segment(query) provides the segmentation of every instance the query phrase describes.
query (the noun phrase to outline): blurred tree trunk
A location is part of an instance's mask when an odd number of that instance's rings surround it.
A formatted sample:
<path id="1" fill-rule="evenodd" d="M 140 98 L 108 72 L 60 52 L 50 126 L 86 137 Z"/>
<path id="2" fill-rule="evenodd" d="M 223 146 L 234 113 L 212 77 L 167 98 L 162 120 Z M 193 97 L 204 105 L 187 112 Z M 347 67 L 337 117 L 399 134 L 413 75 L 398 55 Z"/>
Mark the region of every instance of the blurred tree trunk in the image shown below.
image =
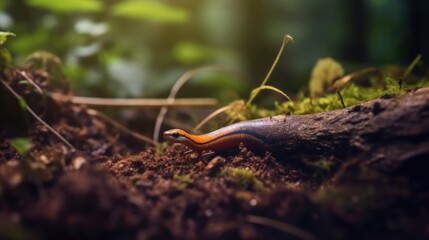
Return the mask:
<path id="1" fill-rule="evenodd" d="M 367 17 L 365 5 L 363 0 L 351 0 L 344 2 L 346 11 L 346 15 L 347 14 L 351 15 L 346 18 L 350 22 L 345 25 L 349 26 L 348 38 L 346 40 L 345 49 L 348 54 L 347 58 L 359 62 L 363 62 L 367 60 L 365 45 L 365 36 L 367 32 Z"/>
<path id="2" fill-rule="evenodd" d="M 251 83 L 257 85 L 264 76 L 271 65 L 276 53 L 276 50 L 271 44 L 267 43 L 267 37 L 263 34 L 266 21 L 262 20 L 266 18 L 264 15 L 264 8 L 265 4 L 260 0 L 258 0 L 248 4 L 244 3 L 241 5 L 246 9 L 243 11 L 245 15 L 244 18 L 253 23 L 251 24 L 247 24 L 242 37 L 242 51 L 244 54 L 245 65 L 252 71 L 252 80 L 257 81 Z M 282 39 L 278 39 L 280 44 Z M 261 19 L 259 22 L 258 19 Z"/>
<path id="3" fill-rule="evenodd" d="M 429 49 L 428 45 L 429 39 L 429 33 L 428 29 L 429 19 L 429 0 L 408 0 L 409 8 L 409 27 L 410 25 L 409 34 L 409 41 L 407 45 L 410 49 L 408 59 L 410 61 L 415 58 L 417 54 L 421 54 L 425 57 L 429 57 Z"/>

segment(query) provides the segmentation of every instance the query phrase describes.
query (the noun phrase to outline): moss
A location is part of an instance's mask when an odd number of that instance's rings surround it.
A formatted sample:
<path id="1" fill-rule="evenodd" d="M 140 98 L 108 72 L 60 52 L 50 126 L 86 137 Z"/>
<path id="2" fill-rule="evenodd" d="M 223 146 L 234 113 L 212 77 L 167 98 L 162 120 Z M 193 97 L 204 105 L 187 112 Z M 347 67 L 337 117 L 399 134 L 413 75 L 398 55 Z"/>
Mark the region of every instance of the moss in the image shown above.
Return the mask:
<path id="1" fill-rule="evenodd" d="M 220 174 L 221 177 L 224 177 L 232 179 L 235 182 L 242 188 L 248 190 L 261 190 L 265 189 L 265 188 L 262 182 L 254 176 L 254 173 L 248 168 L 242 169 L 238 168 L 234 168 L 228 167 L 230 168 L 225 168 Z"/>
<path id="2" fill-rule="evenodd" d="M 417 83 L 405 85 L 405 88 L 400 88 L 397 80 L 386 76 L 385 81 L 385 88 L 369 87 L 360 86 L 355 83 L 352 83 L 340 90 L 343 99 L 346 107 L 354 105 L 381 97 L 386 95 L 393 96 L 403 95 L 408 89 L 418 88 L 426 86 L 429 86 L 429 79 L 423 79 Z M 330 111 L 341 108 L 343 107 L 337 93 L 331 93 L 319 98 L 312 99 L 308 97 L 303 97 L 294 104 L 290 102 L 275 105 L 277 113 L 290 113 L 294 115 L 298 115 L 307 114 Z"/>
<path id="3" fill-rule="evenodd" d="M 331 58 L 322 58 L 324 59 L 319 59 L 313 69 L 311 74 L 311 78 L 309 82 L 309 91 L 311 96 L 314 97 L 322 94 L 326 91 L 328 86 L 332 83 L 333 80 L 344 76 L 344 68 L 338 62 Z"/>
<path id="4" fill-rule="evenodd" d="M 230 104 L 230 108 L 227 112 L 228 119 L 231 119 L 236 122 L 252 119 L 284 114 L 298 115 L 325 112 L 343 108 L 340 98 L 336 92 L 332 92 L 316 98 L 306 97 L 302 93 L 297 95 L 298 99 L 293 102 L 287 101 L 279 103 L 275 103 L 275 109 L 271 110 L 257 107 L 257 105 L 246 105 L 244 101 L 236 101 Z M 429 86 L 429 78 L 423 78 L 412 81 L 404 81 L 401 87 L 399 83 L 400 78 L 386 77 L 382 83 L 378 80 L 374 78 L 370 78 L 365 84 L 360 84 L 351 81 L 343 86 L 339 91 L 344 101 L 346 107 L 352 106 L 360 103 L 379 98 L 383 96 L 399 96 L 404 94 L 409 90 Z M 389 73 L 384 74 L 389 76 Z"/>
<path id="5" fill-rule="evenodd" d="M 356 214 L 356 216 L 369 217 L 377 210 L 382 209 L 389 205 L 391 200 L 405 199 L 409 198 L 411 193 L 409 187 L 409 182 L 402 179 L 392 179 L 388 176 L 377 171 L 363 166 L 349 167 L 341 178 L 336 180 L 339 184 L 326 186 L 321 188 L 312 195 L 313 201 L 321 205 L 330 205 L 347 212 Z"/>
<path id="6" fill-rule="evenodd" d="M 140 180 L 141 180 L 141 175 L 139 174 L 135 174 L 137 175 L 132 175 L 127 178 L 134 184 Z"/>
<path id="7" fill-rule="evenodd" d="M 311 160 L 313 161 L 308 161 L 303 159 L 304 164 L 308 167 L 312 169 L 313 175 L 313 177 L 319 179 L 324 180 L 329 177 L 338 166 L 339 162 L 332 159 L 323 158 L 317 161 Z"/>
<path id="8" fill-rule="evenodd" d="M 284 110 L 290 111 L 295 115 L 309 114 L 314 113 L 330 111 L 337 109 L 343 108 L 342 104 L 337 93 L 330 93 L 322 97 L 313 99 L 307 97 L 303 99 L 296 104 L 293 109 L 290 103 L 286 103 L 281 105 L 279 111 L 283 109 Z M 383 95 L 383 90 L 379 89 L 368 88 L 360 87 L 354 84 L 350 84 L 349 86 L 340 91 L 346 107 L 350 106 L 367 101 L 377 98 Z"/>
<path id="9" fill-rule="evenodd" d="M 172 179 L 178 189 L 182 190 L 186 188 L 189 184 L 193 183 L 193 178 L 192 180 L 191 175 L 187 174 L 182 175 L 178 174 L 174 174 L 173 179 Z"/>
<path id="10" fill-rule="evenodd" d="M 0 239 L 14 239 L 18 240 L 21 239 L 35 239 L 39 238 L 34 236 L 39 236 L 34 232 L 33 232 L 25 227 L 20 223 L 16 223 L 12 222 L 9 220 L 2 220 L 0 223 Z"/>
<path id="11" fill-rule="evenodd" d="M 378 205 L 377 192 L 374 186 L 369 185 L 367 186 L 333 186 L 321 189 L 313 195 L 313 200 L 318 203 L 324 205 L 333 205 L 338 208 L 346 210 L 350 212 L 363 212 L 367 210 L 376 208 Z"/>
<path id="12" fill-rule="evenodd" d="M 155 147 L 155 154 L 159 156 L 160 156 L 164 155 L 166 147 L 168 146 L 168 142 L 165 141 L 160 144 L 156 146 Z"/>

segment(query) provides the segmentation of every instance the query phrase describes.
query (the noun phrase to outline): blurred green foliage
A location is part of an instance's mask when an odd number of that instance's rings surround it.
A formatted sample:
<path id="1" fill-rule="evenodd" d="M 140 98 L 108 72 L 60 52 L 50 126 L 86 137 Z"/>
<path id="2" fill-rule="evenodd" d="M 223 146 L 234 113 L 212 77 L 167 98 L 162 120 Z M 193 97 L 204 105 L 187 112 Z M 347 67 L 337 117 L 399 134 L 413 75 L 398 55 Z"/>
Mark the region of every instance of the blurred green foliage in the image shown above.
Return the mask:
<path id="1" fill-rule="evenodd" d="M 8 67 L 12 64 L 12 57 L 10 53 L 7 49 L 2 46 L 6 41 L 9 36 L 15 36 L 15 34 L 8 32 L 0 32 L 0 69 L 2 70 Z"/>
<path id="2" fill-rule="evenodd" d="M 15 34 L 8 32 L 0 32 L 0 45 L 2 45 L 6 42 L 7 38 L 7 37 L 11 36 L 15 36 Z"/>
<path id="3" fill-rule="evenodd" d="M 13 138 L 8 141 L 11 146 L 20 154 L 25 157 L 28 157 L 29 152 L 32 145 L 32 143 L 30 139 L 28 138 Z"/>
<path id="4" fill-rule="evenodd" d="M 113 11 L 113 16 L 118 16 L 137 19 L 148 20 L 155 22 L 168 23 L 183 23 L 189 21 L 189 13 L 185 9 L 172 7 L 165 4 L 161 2 L 149 1 L 141 1 L 133 0 L 120 3 L 114 6 Z"/>
<path id="5" fill-rule="evenodd" d="M 28 6 L 39 7 L 50 11 L 57 12 L 99 12 L 102 8 L 102 1 L 98 0 L 63 0 L 59 1 L 43 0 L 27 0 Z"/>
<path id="6" fill-rule="evenodd" d="M 251 169 L 247 168 L 235 168 L 229 167 L 224 169 L 219 173 L 220 178 L 221 177 L 228 178 L 234 182 L 240 187 L 244 189 L 244 190 L 248 190 L 252 189 L 257 191 L 261 191 L 265 190 L 265 187 L 263 183 L 255 176 L 253 171 Z"/>
<path id="7" fill-rule="evenodd" d="M 59 1 L 39 0 L 0 0 L 0 30 L 13 32 L 20 36 L 6 45 L 13 54 L 16 64 L 22 64 L 28 55 L 36 51 L 48 51 L 59 57 L 64 64 L 63 68 L 75 92 L 83 95 L 118 97 L 165 97 L 169 89 L 182 73 L 190 69 L 207 64 L 219 64 L 244 73 L 250 82 L 239 81 L 236 76 L 212 72 L 197 76 L 184 87 L 178 96 L 197 97 L 217 97 L 226 102 L 239 98 L 247 97 L 251 89 L 258 85 L 269 68 L 285 34 L 293 35 L 295 41 L 288 45 L 269 83 L 291 94 L 308 85 L 312 67 L 319 58 L 332 57 L 338 60 L 348 72 L 364 67 L 385 64 L 407 64 L 419 53 L 423 53 L 423 62 L 429 51 L 426 43 L 429 39 L 425 26 L 429 18 L 423 11 L 429 4 L 423 0 L 409 1 L 403 0 L 357 0 L 345 1 L 337 0 L 316 2 L 307 0 L 302 1 L 284 0 L 262 1 L 194 0 L 184 1 L 162 0 L 63 0 Z"/>

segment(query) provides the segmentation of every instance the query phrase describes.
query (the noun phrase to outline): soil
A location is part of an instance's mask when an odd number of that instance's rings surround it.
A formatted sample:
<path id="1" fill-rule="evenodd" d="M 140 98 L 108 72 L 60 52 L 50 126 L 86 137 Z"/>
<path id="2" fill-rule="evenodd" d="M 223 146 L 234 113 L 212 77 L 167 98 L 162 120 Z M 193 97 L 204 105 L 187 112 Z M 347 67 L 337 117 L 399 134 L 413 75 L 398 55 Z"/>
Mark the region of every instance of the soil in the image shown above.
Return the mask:
<path id="1" fill-rule="evenodd" d="M 326 156 L 318 160 L 278 158 L 268 152 L 257 155 L 242 146 L 237 153 L 225 156 L 215 156 L 204 159 L 194 154 L 184 155 L 186 148 L 180 145 L 171 145 L 155 148 L 148 145 L 138 153 L 134 153 L 135 146 L 128 146 L 122 133 L 108 125 L 102 120 L 88 113 L 88 107 L 48 99 L 45 107 L 40 100 L 29 101 L 29 99 L 40 99 L 31 87 L 17 84 L 22 78 L 11 71 L 2 74 L 2 79 L 27 99 L 28 104 L 39 113 L 45 109 L 43 119 L 74 146 L 74 151 L 43 125 L 29 116 L 24 117 L 16 99 L 2 86 L 2 119 L 0 131 L 0 239 L 265 239 L 429 239 L 429 187 L 426 173 L 429 157 L 425 151 L 393 169 L 376 168 L 366 163 L 363 155 L 335 156 Z M 19 153 L 11 147 L 9 140 L 19 136 L 31 139 L 32 146 L 28 153 Z M 25 68 L 26 73 L 39 85 L 45 87 L 48 76 L 44 71 Z"/>

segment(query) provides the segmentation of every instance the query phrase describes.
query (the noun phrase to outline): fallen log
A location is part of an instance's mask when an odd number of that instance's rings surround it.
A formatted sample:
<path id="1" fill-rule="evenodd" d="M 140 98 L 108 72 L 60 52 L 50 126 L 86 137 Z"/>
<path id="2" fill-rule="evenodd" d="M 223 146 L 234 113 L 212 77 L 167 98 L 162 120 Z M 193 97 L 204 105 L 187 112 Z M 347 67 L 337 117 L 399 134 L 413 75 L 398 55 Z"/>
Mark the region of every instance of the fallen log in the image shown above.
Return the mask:
<path id="1" fill-rule="evenodd" d="M 333 157 L 339 159 L 347 159 L 359 155 L 364 156 L 365 163 L 374 165 L 389 170 L 394 170 L 407 160 L 429 155 L 429 88 L 422 88 L 417 90 L 409 92 L 402 96 L 393 97 L 389 96 L 334 111 L 314 114 L 295 116 L 278 116 L 270 118 L 268 122 L 272 127 L 265 133 L 268 139 L 275 139 L 266 147 L 271 151 L 281 160 L 296 158 L 320 159 L 328 157 Z"/>

